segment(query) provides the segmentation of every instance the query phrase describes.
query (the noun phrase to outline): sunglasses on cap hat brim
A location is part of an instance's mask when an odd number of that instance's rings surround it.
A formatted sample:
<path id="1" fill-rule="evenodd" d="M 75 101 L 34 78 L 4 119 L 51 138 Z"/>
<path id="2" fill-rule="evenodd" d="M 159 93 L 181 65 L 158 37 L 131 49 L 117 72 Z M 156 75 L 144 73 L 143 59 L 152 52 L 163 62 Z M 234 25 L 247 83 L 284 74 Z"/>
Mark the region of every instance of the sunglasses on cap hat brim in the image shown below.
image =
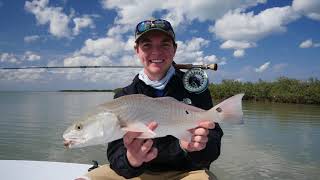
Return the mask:
<path id="1" fill-rule="evenodd" d="M 155 30 L 161 31 L 163 32 L 170 36 L 173 40 L 174 42 L 175 40 L 175 34 L 171 25 L 168 21 L 160 19 L 155 19 L 157 20 L 149 20 L 143 21 L 137 24 L 135 34 L 136 43 L 140 37 L 146 33 Z"/>

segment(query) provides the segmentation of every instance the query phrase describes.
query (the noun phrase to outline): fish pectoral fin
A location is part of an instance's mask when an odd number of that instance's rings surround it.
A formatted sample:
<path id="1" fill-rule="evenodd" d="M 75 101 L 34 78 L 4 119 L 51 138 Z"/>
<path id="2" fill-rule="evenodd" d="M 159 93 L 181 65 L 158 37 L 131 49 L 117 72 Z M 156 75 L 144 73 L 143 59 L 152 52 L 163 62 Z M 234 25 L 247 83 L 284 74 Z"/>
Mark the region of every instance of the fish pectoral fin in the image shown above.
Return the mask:
<path id="1" fill-rule="evenodd" d="M 134 122 L 136 123 L 131 123 L 126 126 L 121 128 L 123 131 L 128 132 L 139 132 L 142 134 L 136 138 L 144 138 L 142 139 L 152 138 L 156 137 L 156 133 L 154 132 L 150 129 L 144 124 L 140 122 Z"/>
<path id="2" fill-rule="evenodd" d="M 189 142 L 191 142 L 192 134 L 187 130 L 183 131 L 182 131 L 178 133 L 176 131 L 176 134 L 174 135 L 177 139 L 182 140 Z"/>
<path id="3" fill-rule="evenodd" d="M 150 132 L 144 132 L 139 136 L 137 138 L 145 139 L 149 139 L 154 138 L 156 137 L 156 133 L 154 133 L 154 132 L 150 130 Z"/>

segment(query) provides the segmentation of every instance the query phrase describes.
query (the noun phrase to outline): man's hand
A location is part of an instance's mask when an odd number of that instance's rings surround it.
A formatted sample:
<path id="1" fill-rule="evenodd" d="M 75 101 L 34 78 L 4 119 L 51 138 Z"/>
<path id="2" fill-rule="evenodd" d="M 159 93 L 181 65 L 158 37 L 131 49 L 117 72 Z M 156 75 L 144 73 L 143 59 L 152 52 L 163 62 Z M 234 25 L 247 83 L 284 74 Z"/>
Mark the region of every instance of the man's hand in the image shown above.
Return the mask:
<path id="1" fill-rule="evenodd" d="M 209 129 L 214 129 L 215 127 L 215 126 L 214 122 L 210 121 L 201 121 L 196 128 L 189 130 L 192 135 L 191 141 L 180 140 L 180 144 L 181 148 L 189 152 L 198 151 L 202 150 L 205 148 L 208 141 L 208 137 L 207 137 L 209 133 Z"/>
<path id="2" fill-rule="evenodd" d="M 156 148 L 152 147 L 153 143 L 154 142 L 150 139 L 140 139 L 136 138 L 142 133 L 134 132 L 127 132 L 124 136 L 123 138 L 124 144 L 127 149 L 127 158 L 131 166 L 136 167 L 137 167 L 141 166 L 144 162 L 148 162 L 152 160 L 157 157 L 158 153 L 158 151 Z M 152 130 L 156 129 L 157 125 L 157 123 L 156 122 L 152 122 L 147 126 Z"/>

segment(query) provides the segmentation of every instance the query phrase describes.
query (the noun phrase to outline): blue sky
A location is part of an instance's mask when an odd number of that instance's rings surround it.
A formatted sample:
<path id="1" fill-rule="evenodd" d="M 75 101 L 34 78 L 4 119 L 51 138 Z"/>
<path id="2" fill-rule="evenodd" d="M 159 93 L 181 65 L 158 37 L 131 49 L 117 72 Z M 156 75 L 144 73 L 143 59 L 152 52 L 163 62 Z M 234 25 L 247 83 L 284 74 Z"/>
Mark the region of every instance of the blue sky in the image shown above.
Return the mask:
<path id="1" fill-rule="evenodd" d="M 268 81 L 272 81 L 282 76 L 304 80 L 313 77 L 320 79 L 320 0 L 223 0 L 179 0 L 175 1 L 165 0 L 125 0 L 121 1 L 111 0 L 34 0 L 22 1 L 0 0 L 0 67 L 34 66 L 105 65 L 139 65 L 139 61 L 133 50 L 135 25 L 142 20 L 152 17 L 168 19 L 173 25 L 177 36 L 178 50 L 174 60 L 179 63 L 216 63 L 220 64 L 218 72 L 208 72 L 210 82 L 219 83 L 223 79 L 235 79 L 241 81 L 256 81 L 260 79 Z M 120 87 L 128 85 L 139 69 L 112 69 L 70 70 L 0 70 L 0 90 L 47 90 L 70 89 L 106 89 Z"/>

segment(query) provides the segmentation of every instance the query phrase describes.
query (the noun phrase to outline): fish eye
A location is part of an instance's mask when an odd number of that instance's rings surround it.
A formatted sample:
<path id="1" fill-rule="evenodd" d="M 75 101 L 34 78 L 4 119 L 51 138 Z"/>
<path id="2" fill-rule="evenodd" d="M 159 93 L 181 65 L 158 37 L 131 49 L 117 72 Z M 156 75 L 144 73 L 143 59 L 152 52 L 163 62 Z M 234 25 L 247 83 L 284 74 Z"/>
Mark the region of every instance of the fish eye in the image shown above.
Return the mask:
<path id="1" fill-rule="evenodd" d="M 83 126 L 82 124 L 76 124 L 75 127 L 76 130 L 82 130 Z"/>

